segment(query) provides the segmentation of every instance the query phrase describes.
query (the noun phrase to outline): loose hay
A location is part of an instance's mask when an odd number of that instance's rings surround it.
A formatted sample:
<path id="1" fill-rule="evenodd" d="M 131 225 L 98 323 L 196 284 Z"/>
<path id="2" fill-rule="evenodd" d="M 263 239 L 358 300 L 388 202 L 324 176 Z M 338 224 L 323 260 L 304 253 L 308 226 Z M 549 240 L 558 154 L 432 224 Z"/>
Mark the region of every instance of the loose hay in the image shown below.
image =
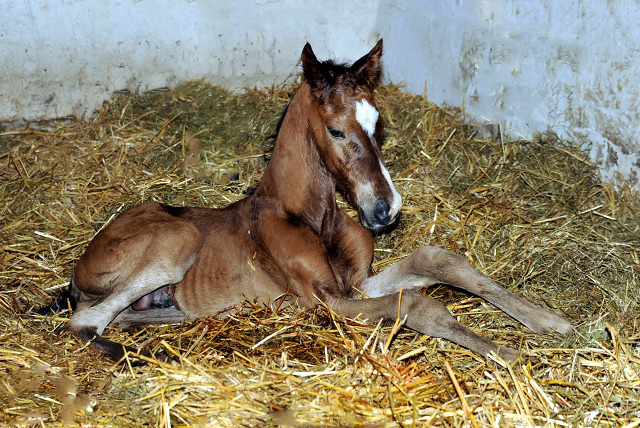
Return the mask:
<path id="1" fill-rule="evenodd" d="M 322 307 L 310 312 L 295 308 L 267 308 L 244 303 L 250 310 L 225 320 L 203 319 L 177 326 L 157 326 L 125 332 L 109 327 L 104 336 L 134 347 L 144 347 L 176 357 L 177 365 L 152 360 L 137 366 L 130 359 L 113 365 L 71 338 L 53 333 L 69 315 L 39 317 L 30 310 L 43 305 L 67 285 L 75 262 L 94 234 L 124 208 L 149 199 L 182 205 L 220 207 L 238 199 L 257 184 L 268 160 L 278 119 L 294 89 L 290 87 L 231 94 L 222 89 L 196 82 L 140 95 L 119 93 L 88 121 L 70 118 L 27 129 L 8 129 L 0 133 L 0 181 L 3 254 L 0 290 L 1 331 L 0 336 L 0 424 L 28 426 L 57 426 L 73 422 L 87 426 L 354 426 L 371 427 L 436 425 L 455 426 L 640 426 L 639 288 L 640 202 L 636 194 L 601 183 L 582 150 L 552 138 L 524 141 L 479 138 L 478 127 L 464 123 L 457 111 L 439 108 L 421 97 L 405 94 L 389 84 L 377 90 L 378 104 L 387 124 L 388 142 L 384 149 L 394 181 L 404 198 L 403 219 L 396 231 L 377 239 L 375 267 L 380 270 L 425 244 L 438 245 L 465 255 L 475 266 L 506 287 L 572 318 L 577 332 L 572 338 L 536 335 L 480 299 L 444 286 L 426 290 L 445 302 L 461 321 L 497 342 L 525 349 L 533 358 L 512 368 L 499 360 L 486 361 L 457 346 L 397 327 L 369 326 L 358 320 L 344 320 Z"/>

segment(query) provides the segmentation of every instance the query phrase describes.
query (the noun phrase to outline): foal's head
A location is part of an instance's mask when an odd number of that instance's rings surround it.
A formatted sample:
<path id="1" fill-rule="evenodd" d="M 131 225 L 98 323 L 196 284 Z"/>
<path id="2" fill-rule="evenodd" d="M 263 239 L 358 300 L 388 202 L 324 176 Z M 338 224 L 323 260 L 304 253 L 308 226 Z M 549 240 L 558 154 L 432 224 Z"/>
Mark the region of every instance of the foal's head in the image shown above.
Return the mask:
<path id="1" fill-rule="evenodd" d="M 350 66 L 336 64 L 331 61 L 319 62 L 307 42 L 301 56 L 305 81 L 309 84 L 314 102 L 317 106 L 320 120 L 313 130 L 315 142 L 326 166 L 349 201 L 358 208 L 362 224 L 372 231 L 377 232 L 394 223 L 400 212 L 402 201 L 392 182 L 382 157 L 381 148 L 384 141 L 384 124 L 375 106 L 373 92 L 379 81 L 381 72 L 382 39 L 370 52 Z"/>

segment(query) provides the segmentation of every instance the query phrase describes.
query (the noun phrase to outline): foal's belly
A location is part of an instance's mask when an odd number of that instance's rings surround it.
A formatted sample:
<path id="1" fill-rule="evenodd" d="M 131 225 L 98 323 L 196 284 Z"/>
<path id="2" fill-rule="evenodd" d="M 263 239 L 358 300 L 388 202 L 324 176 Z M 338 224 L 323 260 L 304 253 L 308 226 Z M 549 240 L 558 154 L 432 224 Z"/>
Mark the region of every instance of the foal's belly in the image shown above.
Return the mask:
<path id="1" fill-rule="evenodd" d="M 249 241 L 235 236 L 230 236 L 223 232 L 219 231 L 207 238 L 193 266 L 189 269 L 180 283 L 176 284 L 173 297 L 175 305 L 184 312 L 193 317 L 222 316 L 235 310 L 235 306 L 241 303 L 246 299 L 262 304 L 275 300 L 286 291 L 286 286 L 282 287 L 261 269 Z"/>

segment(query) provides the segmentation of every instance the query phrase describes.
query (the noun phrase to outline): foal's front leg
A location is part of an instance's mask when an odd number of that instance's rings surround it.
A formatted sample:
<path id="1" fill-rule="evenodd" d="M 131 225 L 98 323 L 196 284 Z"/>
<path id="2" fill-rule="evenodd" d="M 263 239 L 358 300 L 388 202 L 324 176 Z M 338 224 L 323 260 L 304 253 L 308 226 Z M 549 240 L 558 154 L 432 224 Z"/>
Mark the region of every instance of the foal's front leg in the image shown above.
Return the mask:
<path id="1" fill-rule="evenodd" d="M 515 361 L 518 354 L 516 350 L 498 345 L 460 324 L 450 313 L 444 304 L 432 298 L 422 295 L 418 290 L 409 290 L 402 293 L 396 293 L 368 299 L 352 299 L 336 296 L 326 296 L 322 299 L 336 312 L 348 317 L 355 317 L 359 315 L 371 321 L 376 322 L 380 319 L 391 320 L 401 319 L 406 321 L 406 326 L 420 333 L 435 337 L 443 338 L 460 345 L 472 351 L 485 356 L 492 352 L 496 353 L 506 360 Z"/>
<path id="2" fill-rule="evenodd" d="M 426 246 L 416 250 L 413 254 L 385 270 L 379 274 L 371 277 L 363 284 L 362 291 L 366 294 L 373 297 L 394 293 L 402 289 L 420 288 L 438 283 L 450 284 L 468 291 L 487 300 L 537 333 L 546 333 L 557 331 L 563 334 L 570 334 L 573 330 L 571 324 L 565 319 L 548 310 L 538 306 L 523 298 L 512 293 L 482 274 L 470 265 L 465 258 L 449 251 L 436 247 Z"/>

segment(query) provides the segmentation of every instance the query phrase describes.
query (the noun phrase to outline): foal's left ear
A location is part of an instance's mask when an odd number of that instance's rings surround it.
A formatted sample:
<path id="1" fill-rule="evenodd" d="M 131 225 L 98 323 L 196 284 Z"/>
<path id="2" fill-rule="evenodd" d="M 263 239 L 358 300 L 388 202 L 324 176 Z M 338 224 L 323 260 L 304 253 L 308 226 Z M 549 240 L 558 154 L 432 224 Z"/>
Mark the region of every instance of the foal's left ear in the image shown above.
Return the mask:
<path id="1" fill-rule="evenodd" d="M 383 48 L 383 39 L 380 39 L 370 52 L 358 60 L 350 67 L 352 71 L 356 73 L 361 82 L 373 88 L 376 87 L 379 82 L 381 74 L 381 59 Z"/>

